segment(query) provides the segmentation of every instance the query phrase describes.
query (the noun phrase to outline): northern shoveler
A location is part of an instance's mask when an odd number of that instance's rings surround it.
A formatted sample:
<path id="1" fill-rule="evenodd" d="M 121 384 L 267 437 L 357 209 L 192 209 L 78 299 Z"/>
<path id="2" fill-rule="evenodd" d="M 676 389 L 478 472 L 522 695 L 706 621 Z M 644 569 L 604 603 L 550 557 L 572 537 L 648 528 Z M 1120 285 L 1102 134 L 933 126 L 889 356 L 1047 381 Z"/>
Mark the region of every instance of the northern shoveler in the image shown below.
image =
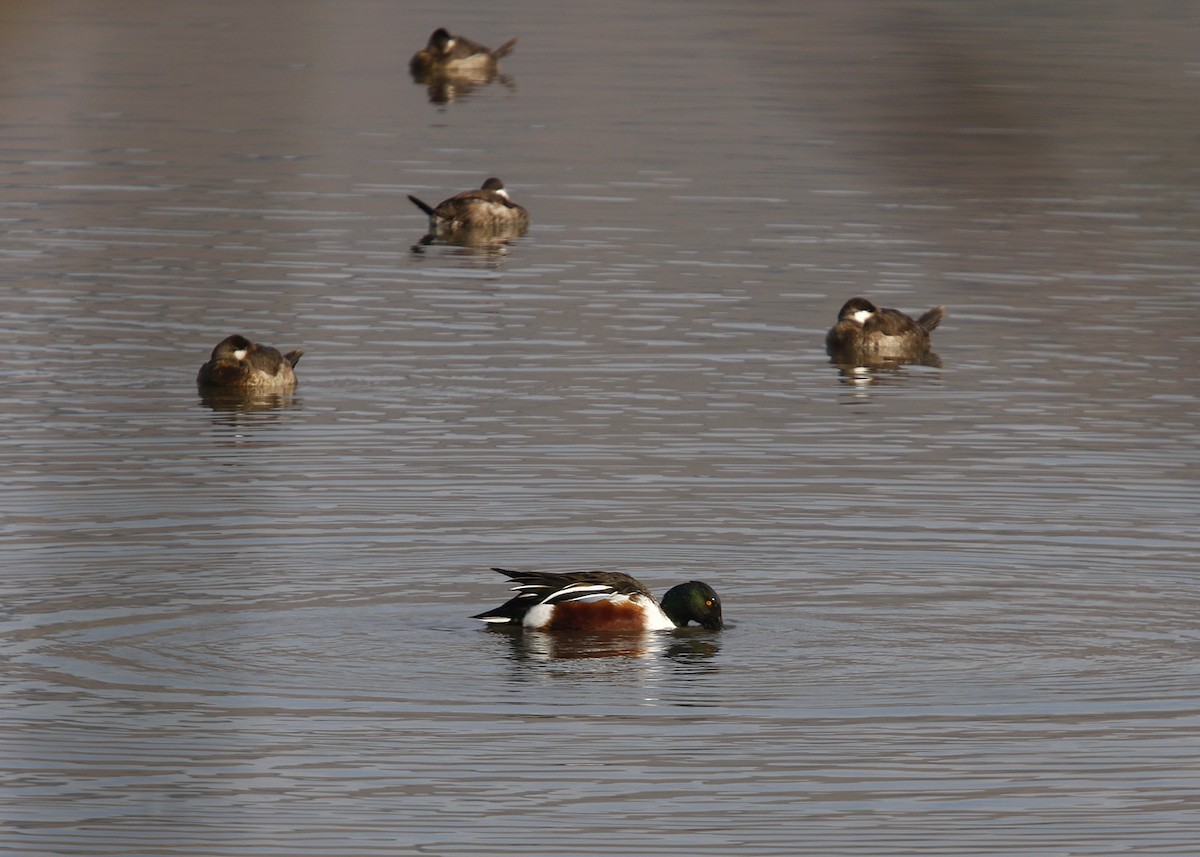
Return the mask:
<path id="1" fill-rule="evenodd" d="M 463 232 L 518 235 L 524 233 L 529 223 L 529 215 L 525 208 L 512 201 L 500 178 L 491 177 L 484 182 L 480 189 L 460 193 L 432 207 L 415 196 L 409 195 L 409 199 L 429 217 L 429 234 L 439 236 L 452 235 Z"/>
<path id="2" fill-rule="evenodd" d="M 529 629 L 554 632 L 624 632 L 675 629 L 694 621 L 706 628 L 715 630 L 723 627 L 721 602 L 714 590 L 705 583 L 692 581 L 670 588 L 659 603 L 646 586 L 627 574 L 601 571 L 560 573 L 516 571 L 492 568 L 517 582 L 512 590 L 519 593 L 502 605 L 473 617 L 490 623 L 516 625 Z"/>
<path id="3" fill-rule="evenodd" d="M 829 330 L 826 339 L 826 352 L 838 363 L 869 363 L 877 361 L 918 361 L 930 353 L 930 334 L 942 321 L 945 311 L 943 306 L 933 307 L 915 319 L 896 309 L 878 307 L 866 298 L 854 297 L 846 302 L 840 310 L 837 324 Z"/>
<path id="4" fill-rule="evenodd" d="M 465 37 L 452 35 L 444 28 L 438 28 L 431 35 L 425 48 L 417 52 L 410 61 L 410 71 L 414 77 L 423 78 L 434 74 L 477 73 L 491 74 L 496 71 L 498 61 L 513 51 L 517 38 L 510 39 L 494 51 Z"/>
<path id="5" fill-rule="evenodd" d="M 304 352 L 299 348 L 283 354 L 273 347 L 254 343 L 239 333 L 227 337 L 214 347 L 210 360 L 202 365 L 197 376 L 197 384 L 203 388 L 235 389 L 259 392 L 285 392 L 294 388 L 297 382 L 293 368 Z"/>

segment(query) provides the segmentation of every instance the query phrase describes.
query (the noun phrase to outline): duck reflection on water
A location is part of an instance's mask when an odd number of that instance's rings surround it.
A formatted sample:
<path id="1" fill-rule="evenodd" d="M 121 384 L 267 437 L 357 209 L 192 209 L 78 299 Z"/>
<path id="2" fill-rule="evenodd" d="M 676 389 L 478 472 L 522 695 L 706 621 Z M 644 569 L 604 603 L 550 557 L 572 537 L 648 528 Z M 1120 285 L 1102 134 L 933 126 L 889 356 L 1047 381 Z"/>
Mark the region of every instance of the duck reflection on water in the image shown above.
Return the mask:
<path id="1" fill-rule="evenodd" d="M 230 414 L 245 414 L 255 412 L 277 411 L 296 405 L 298 400 L 293 393 L 262 393 L 254 391 L 236 390 L 217 390 L 207 389 L 201 391 L 200 404 L 215 412 Z"/>
<path id="2" fill-rule="evenodd" d="M 591 661 L 617 658 L 650 661 L 663 658 L 683 664 L 696 665 L 711 661 L 720 651 L 719 637 L 700 628 L 677 629 L 671 632 L 637 632 L 578 634 L 547 633 L 509 626 L 488 625 L 486 632 L 508 641 L 509 658 L 515 662 L 536 661 Z"/>

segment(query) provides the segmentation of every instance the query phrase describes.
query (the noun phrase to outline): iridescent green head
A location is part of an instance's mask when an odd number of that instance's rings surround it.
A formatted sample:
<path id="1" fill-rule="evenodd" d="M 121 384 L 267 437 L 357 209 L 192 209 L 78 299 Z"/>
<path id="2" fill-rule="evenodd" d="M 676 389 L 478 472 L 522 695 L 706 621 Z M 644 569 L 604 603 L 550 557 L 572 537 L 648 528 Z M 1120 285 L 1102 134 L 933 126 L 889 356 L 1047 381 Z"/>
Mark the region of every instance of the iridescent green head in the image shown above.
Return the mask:
<path id="1" fill-rule="evenodd" d="M 705 628 L 715 630 L 723 628 L 721 601 L 716 592 L 707 584 L 697 581 L 690 581 L 671 588 L 663 597 L 660 603 L 664 612 L 677 626 L 682 627 L 693 621 Z"/>

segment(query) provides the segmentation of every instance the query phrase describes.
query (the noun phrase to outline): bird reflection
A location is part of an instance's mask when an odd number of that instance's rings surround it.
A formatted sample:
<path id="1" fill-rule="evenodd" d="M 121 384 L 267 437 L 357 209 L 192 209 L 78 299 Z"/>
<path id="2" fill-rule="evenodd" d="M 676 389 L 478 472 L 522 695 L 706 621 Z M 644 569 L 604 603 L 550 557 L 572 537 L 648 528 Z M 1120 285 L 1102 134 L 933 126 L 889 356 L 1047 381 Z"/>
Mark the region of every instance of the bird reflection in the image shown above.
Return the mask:
<path id="1" fill-rule="evenodd" d="M 712 635 L 696 631 L 682 631 L 672 635 L 672 639 L 664 653 L 667 658 L 682 664 L 709 664 L 720 650 L 720 644 L 718 638 Z"/>
<path id="2" fill-rule="evenodd" d="M 576 661 L 615 658 L 649 660 L 664 657 L 677 662 L 693 664 L 713 658 L 719 651 L 719 641 L 711 632 L 698 628 L 679 629 L 672 632 L 645 632 L 590 634 L 551 634 L 524 629 L 499 626 L 488 626 L 485 631 L 507 638 L 511 659 L 516 662 Z"/>
<path id="3" fill-rule="evenodd" d="M 492 263 L 500 261 L 509 254 L 511 243 L 521 235 L 500 236 L 492 232 L 483 231 L 479 232 L 462 231 L 448 236 L 428 233 L 410 248 L 412 255 L 423 256 L 429 247 L 438 246 L 446 248 L 445 253 L 465 259 L 476 259 Z"/>
<path id="4" fill-rule="evenodd" d="M 413 82 L 426 86 L 428 101 L 434 104 L 443 105 L 466 99 L 476 90 L 495 82 L 514 92 L 516 88 L 515 80 L 511 76 L 491 70 L 449 74 L 438 72 L 413 73 Z"/>
<path id="5" fill-rule="evenodd" d="M 840 362 L 836 357 L 829 362 L 836 367 L 843 382 L 857 386 L 863 383 L 876 383 L 881 381 L 885 383 L 889 380 L 904 377 L 903 366 L 924 366 L 934 368 L 943 368 L 940 356 L 934 352 L 928 352 L 919 358 L 906 360 L 878 358 L 867 361 Z"/>
<path id="6" fill-rule="evenodd" d="M 878 387 L 907 387 L 926 384 L 940 379 L 940 373 L 919 372 L 907 371 L 910 366 L 923 366 L 935 369 L 942 367 L 941 359 L 934 353 L 930 352 L 919 360 L 911 361 L 879 361 L 866 365 L 858 365 L 851 363 L 834 363 L 838 373 L 838 380 L 844 386 L 850 388 L 855 392 L 854 399 L 865 398 L 869 390 Z"/>
<path id="7" fill-rule="evenodd" d="M 243 414 L 257 412 L 277 411 L 295 405 L 297 401 L 293 393 L 265 393 L 250 391 L 204 389 L 199 398 L 200 404 L 215 412 L 233 414 Z"/>
<path id="8" fill-rule="evenodd" d="M 285 410 L 299 406 L 299 400 L 291 393 L 258 393 L 226 390 L 222 391 L 206 391 L 200 396 L 199 403 L 213 412 L 212 423 L 226 442 L 236 445 L 243 443 L 252 433 L 277 424 Z"/>

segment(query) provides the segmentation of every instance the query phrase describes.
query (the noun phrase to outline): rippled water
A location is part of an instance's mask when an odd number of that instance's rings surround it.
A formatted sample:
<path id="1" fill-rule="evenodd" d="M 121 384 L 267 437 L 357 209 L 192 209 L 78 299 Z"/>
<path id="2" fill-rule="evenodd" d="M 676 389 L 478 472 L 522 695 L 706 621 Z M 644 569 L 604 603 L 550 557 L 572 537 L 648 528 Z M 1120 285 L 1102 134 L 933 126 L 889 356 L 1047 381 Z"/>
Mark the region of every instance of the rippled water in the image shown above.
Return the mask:
<path id="1" fill-rule="evenodd" d="M 435 4 L 263 3 L 13 3 L 4 10 L 0 330 L 0 452 L 2 852 L 24 854 L 1131 854 L 1194 854 L 1200 790 L 1197 527 L 1200 194 L 1198 18 L 1183 5 L 1016 9 L 1003 4 L 671 4 L 466 5 L 449 21 Z M 730 628 L 637 639 L 549 639 L 487 630 L 467 617 L 507 596 L 491 566 L 629 570 L 659 592 L 686 578 L 706 579 L 722 594 Z M 949 310 L 934 340 L 942 365 L 846 373 L 826 361 L 822 338 L 843 300 L 859 292 L 914 313 L 939 303 Z M 529 236 L 494 251 L 414 246 L 426 222 L 404 195 L 440 200 L 495 173 L 533 214 Z M 304 347 L 296 394 L 252 406 L 200 398 L 194 373 L 216 341 L 236 330 L 284 349 Z M 501 79 L 440 105 L 406 75 L 407 57 L 441 24 L 491 45 L 519 36 Z"/>

